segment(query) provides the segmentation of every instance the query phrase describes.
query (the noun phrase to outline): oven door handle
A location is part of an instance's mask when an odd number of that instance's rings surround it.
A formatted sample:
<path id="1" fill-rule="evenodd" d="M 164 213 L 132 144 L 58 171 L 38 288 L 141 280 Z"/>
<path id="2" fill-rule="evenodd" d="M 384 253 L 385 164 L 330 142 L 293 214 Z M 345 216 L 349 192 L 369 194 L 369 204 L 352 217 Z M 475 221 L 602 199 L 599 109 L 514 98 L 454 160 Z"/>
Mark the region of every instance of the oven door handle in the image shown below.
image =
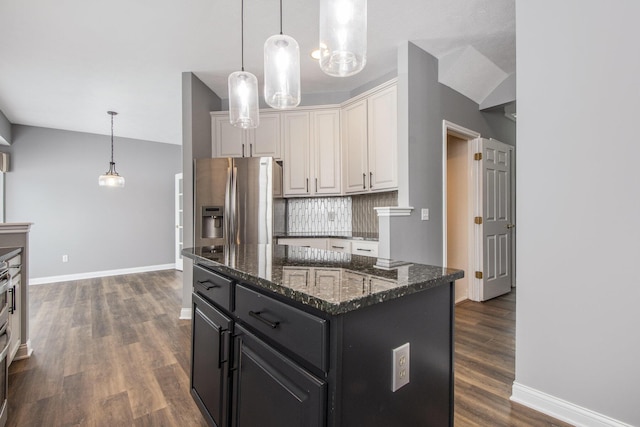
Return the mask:
<path id="1" fill-rule="evenodd" d="M 10 330 L 9 331 L 7 327 L 8 325 L 8 321 L 0 330 L 0 336 L 5 335 L 7 336 L 6 341 L 7 339 L 6 344 L 0 353 L 0 361 L 5 360 L 8 351 L 10 346 L 11 341 L 11 337 Z"/>

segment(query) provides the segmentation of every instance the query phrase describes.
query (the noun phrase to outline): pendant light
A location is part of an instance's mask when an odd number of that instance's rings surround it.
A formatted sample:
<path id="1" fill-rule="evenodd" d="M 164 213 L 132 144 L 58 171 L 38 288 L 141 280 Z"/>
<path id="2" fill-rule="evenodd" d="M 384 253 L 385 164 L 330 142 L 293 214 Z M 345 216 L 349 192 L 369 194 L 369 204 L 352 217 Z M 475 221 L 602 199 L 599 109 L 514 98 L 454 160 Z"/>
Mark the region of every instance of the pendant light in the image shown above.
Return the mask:
<path id="1" fill-rule="evenodd" d="M 366 63 L 367 37 L 367 0 L 320 0 L 320 19 L 319 38 L 320 58 L 319 63 L 322 71 L 331 76 L 344 77 L 353 75 L 361 71 Z"/>
<path id="2" fill-rule="evenodd" d="M 264 98 L 266 103 L 273 108 L 278 109 L 286 109 L 295 107 L 299 105 L 301 99 L 300 88 L 300 57 L 299 46 L 295 39 L 282 33 L 282 0 L 280 0 L 280 33 L 272 36 L 267 39 L 264 45 Z"/>
<path id="3" fill-rule="evenodd" d="M 125 178 L 119 175 L 116 170 L 113 153 L 114 153 L 113 146 L 113 117 L 119 113 L 112 111 L 107 112 L 111 117 L 111 160 L 109 164 L 109 168 L 107 172 L 99 177 L 99 186 L 118 187 L 124 187 L 125 183 Z"/>
<path id="4" fill-rule="evenodd" d="M 235 126 L 246 129 L 258 127 L 259 123 L 258 108 L 258 84 L 256 76 L 244 70 L 244 0 L 241 0 L 241 48 L 242 66 L 241 71 L 237 71 L 230 74 L 228 78 L 229 96 L 229 113 L 230 123 Z"/>

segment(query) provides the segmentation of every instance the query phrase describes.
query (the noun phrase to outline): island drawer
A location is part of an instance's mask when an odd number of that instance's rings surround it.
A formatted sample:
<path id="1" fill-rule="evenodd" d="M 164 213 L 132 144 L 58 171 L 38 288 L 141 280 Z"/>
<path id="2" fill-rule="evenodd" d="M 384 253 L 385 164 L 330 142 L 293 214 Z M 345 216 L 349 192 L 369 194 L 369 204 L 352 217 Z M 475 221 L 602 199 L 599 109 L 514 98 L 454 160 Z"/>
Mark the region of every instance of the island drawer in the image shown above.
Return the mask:
<path id="1" fill-rule="evenodd" d="M 323 319 L 242 286 L 238 284 L 236 288 L 235 303 L 235 313 L 243 322 L 285 348 L 301 357 L 310 363 L 326 372 L 328 368 L 327 349 L 327 322 Z"/>
<path id="2" fill-rule="evenodd" d="M 233 309 L 232 301 L 233 295 L 233 280 L 197 265 L 193 266 L 193 283 L 194 291 L 210 301 L 231 312 Z"/>

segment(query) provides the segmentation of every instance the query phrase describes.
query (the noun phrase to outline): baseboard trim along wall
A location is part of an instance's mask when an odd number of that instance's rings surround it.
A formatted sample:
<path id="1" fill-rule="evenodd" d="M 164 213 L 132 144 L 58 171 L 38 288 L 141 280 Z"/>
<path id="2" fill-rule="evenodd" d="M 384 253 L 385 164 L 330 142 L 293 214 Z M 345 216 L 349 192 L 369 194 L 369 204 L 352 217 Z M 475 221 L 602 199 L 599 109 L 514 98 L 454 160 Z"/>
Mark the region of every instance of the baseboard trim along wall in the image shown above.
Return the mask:
<path id="1" fill-rule="evenodd" d="M 512 391 L 511 400 L 518 403 L 561 420 L 577 426 L 600 427 L 633 427 L 627 424 L 553 396 L 529 387 L 525 386 L 514 381 Z"/>
<path id="2" fill-rule="evenodd" d="M 179 319 L 184 320 L 190 320 L 192 317 L 192 309 L 190 308 L 181 308 Z"/>
<path id="3" fill-rule="evenodd" d="M 121 275 L 156 271 L 172 269 L 175 269 L 175 263 L 165 264 L 122 269 L 91 272 L 66 275 L 44 277 L 40 278 L 30 278 L 29 285 L 37 285 L 62 282 L 87 279 Z"/>

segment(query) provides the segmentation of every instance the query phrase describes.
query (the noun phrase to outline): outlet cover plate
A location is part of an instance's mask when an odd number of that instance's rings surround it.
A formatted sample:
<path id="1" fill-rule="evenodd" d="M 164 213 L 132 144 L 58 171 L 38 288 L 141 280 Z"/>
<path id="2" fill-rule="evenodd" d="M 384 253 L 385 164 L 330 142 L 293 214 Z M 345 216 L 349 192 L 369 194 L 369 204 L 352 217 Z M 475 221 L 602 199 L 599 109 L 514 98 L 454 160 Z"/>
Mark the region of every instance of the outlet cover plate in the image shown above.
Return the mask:
<path id="1" fill-rule="evenodd" d="M 393 393 L 410 382 L 410 343 L 406 343 L 392 350 L 392 384 L 391 389 Z"/>

